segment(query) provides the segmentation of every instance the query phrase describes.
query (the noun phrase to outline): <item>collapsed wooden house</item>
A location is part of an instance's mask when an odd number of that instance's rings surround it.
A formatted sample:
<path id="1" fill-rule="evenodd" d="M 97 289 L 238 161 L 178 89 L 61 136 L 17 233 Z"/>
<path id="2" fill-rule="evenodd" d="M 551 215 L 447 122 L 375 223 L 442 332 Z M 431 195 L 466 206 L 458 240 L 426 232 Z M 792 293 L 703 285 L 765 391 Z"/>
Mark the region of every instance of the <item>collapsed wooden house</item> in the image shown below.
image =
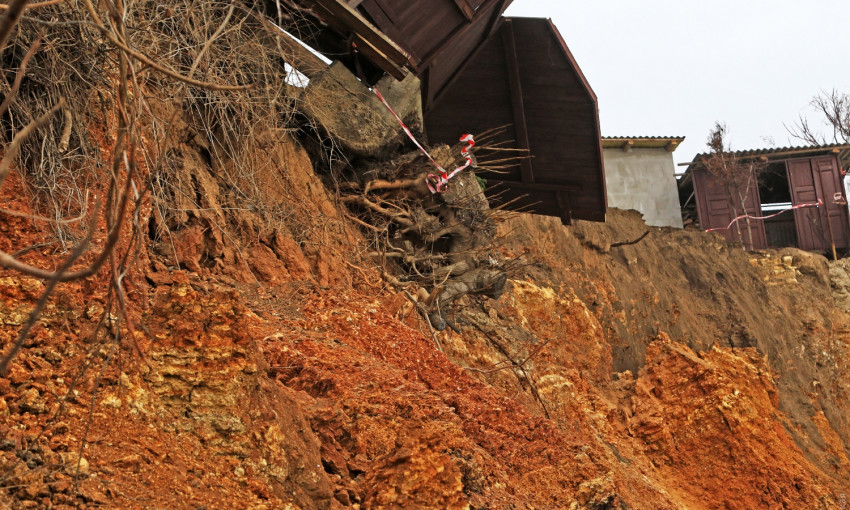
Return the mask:
<path id="1" fill-rule="evenodd" d="M 506 203 L 517 209 L 558 217 L 566 224 L 575 219 L 604 221 L 607 205 L 596 97 L 556 28 L 549 19 L 521 18 L 503 18 L 498 30 L 474 52 L 452 81 L 425 113 L 426 131 L 431 141 L 447 143 L 456 139 L 456 130 L 462 127 L 474 132 L 506 124 L 505 140 L 511 140 L 510 147 L 527 150 L 531 156 L 514 167 L 481 174 L 487 181 L 491 202 Z"/>
<path id="2" fill-rule="evenodd" d="M 597 99 L 556 27 L 547 19 L 502 17 L 511 0 L 431 0 L 427 6 L 407 0 L 301 0 L 311 8 L 323 30 L 307 31 L 304 41 L 372 82 L 385 72 L 400 80 L 409 72 L 420 79 L 424 132 L 431 143 L 456 143 L 462 132 L 476 133 L 505 125 L 502 141 L 504 147 L 528 151 L 529 156 L 513 167 L 480 175 L 487 181 L 487 194 L 494 206 L 555 216 L 567 224 L 576 219 L 604 221 L 607 206 Z M 351 53 L 352 42 L 358 47 L 358 57 Z"/>
<path id="3" fill-rule="evenodd" d="M 765 168 L 743 193 L 746 197 L 746 214 L 757 217 L 772 216 L 749 221 L 754 236 L 751 249 L 762 249 L 770 247 L 797 247 L 804 250 L 831 253 L 833 248 L 850 251 L 850 223 L 848 219 L 847 199 L 842 183 L 841 169 L 850 163 L 850 145 L 833 145 L 794 147 L 742 151 L 734 153 L 739 160 L 752 160 L 761 162 Z M 693 216 L 695 212 L 701 229 L 715 229 L 729 240 L 737 240 L 736 228 L 726 229 L 735 216 L 728 197 L 728 191 L 719 180 L 706 171 L 701 162 L 706 155 L 698 155 L 688 167 L 679 184 L 680 194 L 683 199 L 683 214 Z"/>

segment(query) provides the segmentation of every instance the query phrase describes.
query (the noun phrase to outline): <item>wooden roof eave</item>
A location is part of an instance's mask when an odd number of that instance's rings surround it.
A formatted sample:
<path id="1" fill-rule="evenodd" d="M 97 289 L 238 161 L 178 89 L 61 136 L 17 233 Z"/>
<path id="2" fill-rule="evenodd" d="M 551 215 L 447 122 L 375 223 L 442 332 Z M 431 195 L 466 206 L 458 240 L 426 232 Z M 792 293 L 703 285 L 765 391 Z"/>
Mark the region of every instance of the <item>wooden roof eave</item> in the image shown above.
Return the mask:
<path id="1" fill-rule="evenodd" d="M 604 137 L 602 140 L 603 149 L 611 149 L 624 148 L 624 146 L 629 146 L 633 148 L 660 149 L 664 149 L 668 152 L 674 152 L 677 147 L 685 140 L 685 137 Z"/>
<path id="2" fill-rule="evenodd" d="M 550 18 L 547 18 L 547 24 L 552 33 L 556 38 L 565 54 L 569 60 L 573 68 L 577 74 L 583 86 L 589 94 L 594 103 L 598 104 L 598 99 L 596 95 L 578 64 L 559 31 Z"/>
<path id="3" fill-rule="evenodd" d="M 547 19 L 547 24 L 552 34 L 558 42 L 587 93 L 592 100 L 595 110 L 596 141 L 597 175 L 601 184 L 601 199 L 603 206 L 603 210 L 607 211 L 607 184 L 605 180 L 604 163 L 601 131 L 599 119 L 598 99 L 596 95 L 578 64 L 574 56 L 568 47 L 560 32 L 549 17 Z"/>
<path id="4" fill-rule="evenodd" d="M 383 70 L 398 79 L 402 79 L 405 75 L 404 67 L 415 67 L 415 64 L 407 53 L 385 34 L 362 16 L 359 12 L 343 0 L 303 0 L 314 8 L 316 12 L 331 28 L 342 34 L 351 33 L 365 55 Z"/>

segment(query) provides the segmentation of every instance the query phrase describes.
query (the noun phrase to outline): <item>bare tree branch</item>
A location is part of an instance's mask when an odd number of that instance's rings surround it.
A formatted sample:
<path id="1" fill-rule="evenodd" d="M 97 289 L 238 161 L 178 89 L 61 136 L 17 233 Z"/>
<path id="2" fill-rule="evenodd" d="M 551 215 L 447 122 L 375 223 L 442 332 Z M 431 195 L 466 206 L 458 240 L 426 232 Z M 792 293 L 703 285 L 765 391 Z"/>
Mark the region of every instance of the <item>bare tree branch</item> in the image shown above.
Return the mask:
<path id="1" fill-rule="evenodd" d="M 8 6 L 6 11 L 2 18 L 0 18 L 0 52 L 4 49 L 13 30 L 20 18 L 27 5 L 29 0 L 13 0 Z"/>
<path id="2" fill-rule="evenodd" d="M 824 123 L 832 132 L 831 141 L 828 141 L 827 136 L 818 132 L 812 128 L 807 118 L 801 114 L 797 122 L 792 126 L 786 128 L 791 136 L 813 145 L 825 145 L 829 143 L 850 143 L 850 94 L 833 89 L 829 91 L 822 91 L 811 100 L 810 105 L 818 115 L 824 117 Z"/>
<path id="3" fill-rule="evenodd" d="M 8 174 L 12 163 L 16 157 L 21 145 L 26 138 L 43 125 L 60 109 L 65 105 L 65 99 L 61 97 L 55 106 L 30 123 L 16 135 L 6 148 L 3 158 L 0 162 L 0 189 L 2 189 L 3 184 Z"/>
<path id="4" fill-rule="evenodd" d="M 60 219 L 50 218 L 38 215 L 23 213 L 3 208 L 0 208 L 0 213 L 12 216 L 21 217 L 44 222 L 59 224 L 71 224 L 80 221 L 86 217 L 89 193 L 86 191 L 85 200 L 83 203 L 84 206 L 82 212 L 76 217 L 68 219 Z"/>
<path id="5" fill-rule="evenodd" d="M 145 54 L 137 51 L 130 47 L 102 22 L 90 0 L 84 0 L 85 6 L 93 20 L 96 27 L 102 33 L 116 46 L 125 53 L 133 58 L 138 60 L 170 77 L 197 87 L 213 90 L 228 91 L 235 91 L 246 90 L 254 87 L 254 84 L 242 85 L 227 85 L 217 84 L 196 80 L 183 75 L 156 62 Z"/>
<path id="6" fill-rule="evenodd" d="M 68 108 L 64 108 L 63 112 L 64 122 L 63 130 L 56 148 L 61 153 L 68 151 L 73 125 L 73 118 L 71 110 Z"/>
<path id="7" fill-rule="evenodd" d="M 200 63 L 203 56 L 207 52 L 214 41 L 219 37 L 226 27 L 235 9 L 235 5 L 231 5 L 224 19 L 217 30 L 214 33 L 207 41 L 196 57 L 189 71 L 187 78 L 190 79 L 194 76 L 195 71 Z"/>
<path id="8" fill-rule="evenodd" d="M 43 30 L 38 35 L 21 61 L 19 68 L 12 86 L 0 106 L 0 115 L 3 115 L 6 111 L 11 102 L 16 96 L 22 80 L 25 74 L 28 63 L 39 47 L 44 34 Z"/>
<path id="9" fill-rule="evenodd" d="M 793 125 L 791 127 L 785 126 L 791 136 L 811 145 L 825 145 L 826 141 L 824 137 L 815 132 L 810 126 L 807 118 L 801 114 L 797 122 Z"/>
<path id="10" fill-rule="evenodd" d="M 61 4 L 67 0 L 49 0 L 42 2 L 30 3 L 25 6 L 25 9 L 31 9 L 49 6 Z M 0 4 L 0 9 L 6 10 L 12 8 L 12 4 Z"/>
<path id="11" fill-rule="evenodd" d="M 95 216 L 93 216 L 89 229 L 87 237 L 78 245 L 58 270 L 53 273 L 53 277 L 49 279 L 45 289 L 35 307 L 30 313 L 27 322 L 19 333 L 15 342 L 7 353 L 0 360 L 0 376 L 5 376 L 10 362 L 15 356 L 22 346 L 41 314 L 56 286 L 60 281 L 59 277 L 66 271 L 82 256 L 89 244 L 95 228 Z"/>

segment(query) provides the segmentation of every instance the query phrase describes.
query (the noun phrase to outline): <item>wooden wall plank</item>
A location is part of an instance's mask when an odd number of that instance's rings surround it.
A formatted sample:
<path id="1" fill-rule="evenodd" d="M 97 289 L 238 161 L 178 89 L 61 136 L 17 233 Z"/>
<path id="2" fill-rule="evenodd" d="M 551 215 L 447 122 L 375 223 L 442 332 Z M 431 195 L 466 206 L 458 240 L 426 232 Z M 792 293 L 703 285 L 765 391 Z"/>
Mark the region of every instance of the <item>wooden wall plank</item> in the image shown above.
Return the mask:
<path id="1" fill-rule="evenodd" d="M 479 49 L 475 57 L 443 91 L 431 111 L 426 112 L 426 128 L 431 142 L 454 143 L 460 129 L 476 132 L 511 123 L 504 139 L 513 140 L 511 147 L 529 149 L 533 159 L 501 173 L 485 172 L 481 174 L 488 182 L 502 184 L 486 192 L 496 205 L 517 199 L 509 208 L 561 217 L 566 223 L 572 219 L 603 220 L 607 209 L 599 132 L 598 111 L 595 98 L 559 39 L 551 31 L 547 20 L 515 19 L 502 23 L 496 34 Z"/>
<path id="2" fill-rule="evenodd" d="M 516 48 L 516 42 L 512 22 L 508 21 L 504 25 L 501 31 L 507 63 L 506 71 L 511 93 L 511 107 L 513 115 L 513 122 L 516 134 L 516 148 L 530 150 L 525 107 L 523 101 L 522 77 L 520 71 Z M 529 157 L 521 161 L 522 182 L 527 183 L 534 183 L 532 161 Z"/>

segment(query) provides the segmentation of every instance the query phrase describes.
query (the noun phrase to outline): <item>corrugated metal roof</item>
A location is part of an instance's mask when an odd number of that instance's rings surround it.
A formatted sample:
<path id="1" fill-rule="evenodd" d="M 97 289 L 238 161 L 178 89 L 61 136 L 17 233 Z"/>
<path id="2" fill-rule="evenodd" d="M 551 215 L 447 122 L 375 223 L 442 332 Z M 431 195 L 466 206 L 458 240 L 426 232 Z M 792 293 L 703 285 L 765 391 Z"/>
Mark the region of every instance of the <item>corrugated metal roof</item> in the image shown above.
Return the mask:
<path id="1" fill-rule="evenodd" d="M 738 151 L 734 151 L 734 154 L 739 157 L 744 157 L 764 155 L 779 155 L 779 153 L 800 153 L 817 152 L 834 149 L 850 149 L 850 144 L 839 144 L 798 146 L 794 146 L 762 149 L 755 149 Z M 696 157 L 705 155 L 701 154 Z"/>
<path id="2" fill-rule="evenodd" d="M 850 160 L 850 144 L 837 144 L 794 146 L 744 150 L 731 152 L 739 158 L 765 157 L 769 160 L 786 159 L 797 156 L 811 155 L 828 152 L 838 152 L 840 161 L 844 163 Z M 695 156 L 693 160 L 688 166 L 686 172 L 690 171 L 701 159 L 708 156 L 708 153 L 700 153 Z"/>
<path id="3" fill-rule="evenodd" d="M 684 140 L 686 136 L 603 136 L 602 139 L 617 140 L 633 139 L 634 140 Z"/>
<path id="4" fill-rule="evenodd" d="M 685 140 L 685 136 L 638 136 L 622 137 L 606 136 L 602 138 L 602 146 L 606 149 L 622 148 L 624 150 L 631 148 L 664 148 L 670 152 L 674 152 L 680 143 Z"/>

